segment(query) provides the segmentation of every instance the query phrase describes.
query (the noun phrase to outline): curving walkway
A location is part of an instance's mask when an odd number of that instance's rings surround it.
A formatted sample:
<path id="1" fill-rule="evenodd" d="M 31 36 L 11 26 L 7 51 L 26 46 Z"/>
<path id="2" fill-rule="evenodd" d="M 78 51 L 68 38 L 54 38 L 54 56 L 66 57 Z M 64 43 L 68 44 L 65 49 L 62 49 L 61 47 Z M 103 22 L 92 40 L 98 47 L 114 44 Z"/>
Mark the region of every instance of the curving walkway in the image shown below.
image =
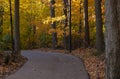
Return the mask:
<path id="1" fill-rule="evenodd" d="M 28 51 L 22 51 L 22 54 L 28 58 L 28 62 L 19 70 L 14 74 L 7 77 L 5 78 L 8 79 L 89 79 L 88 75 L 82 62 L 80 59 L 73 56 L 64 54 L 56 53 L 49 53 L 41 52 L 36 50 L 32 51 L 30 50 L 26 50 Z"/>

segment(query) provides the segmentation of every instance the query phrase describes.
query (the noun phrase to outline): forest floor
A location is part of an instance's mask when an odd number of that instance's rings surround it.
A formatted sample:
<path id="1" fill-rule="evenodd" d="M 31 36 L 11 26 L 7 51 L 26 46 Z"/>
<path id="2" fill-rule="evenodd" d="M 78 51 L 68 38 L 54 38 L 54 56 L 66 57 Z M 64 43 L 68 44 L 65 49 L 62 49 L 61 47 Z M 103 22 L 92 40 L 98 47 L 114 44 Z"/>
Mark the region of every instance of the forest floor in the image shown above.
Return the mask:
<path id="1" fill-rule="evenodd" d="M 0 78 L 3 78 L 8 75 L 15 73 L 18 69 L 20 69 L 24 64 L 27 61 L 27 58 L 24 57 L 22 56 L 21 59 L 19 60 L 19 62 L 13 62 L 13 61 L 11 61 L 12 58 L 11 58 L 10 52 L 9 52 L 9 55 L 7 55 L 8 54 L 8 52 L 6 53 L 6 52 L 0 52 Z M 9 59 L 10 61 L 8 61 Z M 9 56 L 10 56 L 10 57 Z"/>
<path id="2" fill-rule="evenodd" d="M 96 51 L 96 50 L 92 48 L 90 49 L 86 49 L 82 48 L 78 49 L 72 51 L 72 53 L 68 53 L 68 51 L 65 52 L 65 50 L 61 50 L 57 49 L 55 50 L 48 48 L 42 48 L 39 50 L 47 52 L 55 52 L 64 53 L 71 54 L 79 58 L 82 58 L 85 65 L 86 69 L 88 72 L 90 76 L 90 79 L 99 79 L 97 78 L 101 79 L 105 79 L 105 64 L 104 66 L 105 62 L 105 56 L 104 58 L 105 54 L 100 54 L 97 52 Z"/>

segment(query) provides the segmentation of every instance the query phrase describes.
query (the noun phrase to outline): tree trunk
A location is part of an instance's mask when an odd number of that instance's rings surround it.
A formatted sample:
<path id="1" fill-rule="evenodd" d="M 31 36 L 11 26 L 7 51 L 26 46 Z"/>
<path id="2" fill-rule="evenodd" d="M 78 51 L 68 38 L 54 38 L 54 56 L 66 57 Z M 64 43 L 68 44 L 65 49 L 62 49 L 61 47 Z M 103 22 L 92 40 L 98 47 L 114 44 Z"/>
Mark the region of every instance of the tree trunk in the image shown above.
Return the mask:
<path id="1" fill-rule="evenodd" d="M 84 26 L 85 24 L 85 47 L 89 47 L 90 45 L 90 41 L 89 28 L 88 15 L 88 0 L 84 0 L 84 15 L 85 19 L 84 24 L 85 22 Z"/>
<path id="2" fill-rule="evenodd" d="M 15 53 L 18 54 L 20 54 L 20 31 L 19 27 L 20 29 L 19 24 L 19 0 L 15 0 L 15 15 L 14 28 L 14 43 L 15 41 L 14 45 L 15 43 L 15 47 L 14 50 L 15 48 Z"/>
<path id="3" fill-rule="evenodd" d="M 79 48 L 80 48 L 82 44 L 82 40 L 81 36 L 82 32 L 82 0 L 80 0 L 80 10 L 79 8 L 80 12 L 79 10 L 80 15 L 79 22 L 79 26 L 78 30 L 79 28 L 78 32 L 80 37 L 79 40 Z"/>
<path id="4" fill-rule="evenodd" d="M 69 40 L 69 51 L 71 54 L 72 50 L 72 27 L 71 29 L 72 26 L 71 19 L 72 21 L 71 14 L 72 16 L 71 12 L 72 4 L 72 0 L 69 0 L 69 4 L 67 5 L 69 5 L 68 12 L 68 19 L 69 25 L 68 23 L 69 27 L 69 37 L 68 35 L 69 39 L 68 42 Z"/>
<path id="5" fill-rule="evenodd" d="M 13 24 L 12 11 L 12 7 L 11 0 L 9 0 L 10 10 L 10 19 L 11 31 L 11 36 L 12 48 L 12 54 L 14 51 L 14 44 L 13 31 Z"/>
<path id="6" fill-rule="evenodd" d="M 98 51 L 99 52 L 103 52 L 104 50 L 104 43 L 103 30 L 102 31 L 103 28 L 102 17 L 101 4 L 102 0 L 95 0 L 95 7 L 96 21 L 96 48 Z"/>
<path id="7" fill-rule="evenodd" d="M 106 79 L 120 79 L 120 0 L 106 0 L 105 6 L 106 8 Z"/>
<path id="8" fill-rule="evenodd" d="M 4 9 L 4 7 L 0 5 L 0 35 L 2 35 L 2 34 L 3 28 L 2 30 L 3 21 Z"/>
<path id="9" fill-rule="evenodd" d="M 63 4 L 64 6 L 63 11 L 66 18 L 64 21 L 64 45 L 65 51 L 67 49 L 67 45 L 66 32 L 66 27 L 68 26 L 68 22 L 67 11 L 68 4 L 68 0 L 63 0 Z"/>
<path id="10" fill-rule="evenodd" d="M 55 16 L 55 5 L 54 7 L 55 1 L 54 0 L 50 0 L 50 14 L 51 18 L 54 18 Z M 52 34 L 52 48 L 55 49 L 56 48 L 57 40 L 57 34 L 58 33 L 54 32 Z M 54 21 L 51 25 L 52 28 L 55 29 L 56 29 L 56 23 Z"/>

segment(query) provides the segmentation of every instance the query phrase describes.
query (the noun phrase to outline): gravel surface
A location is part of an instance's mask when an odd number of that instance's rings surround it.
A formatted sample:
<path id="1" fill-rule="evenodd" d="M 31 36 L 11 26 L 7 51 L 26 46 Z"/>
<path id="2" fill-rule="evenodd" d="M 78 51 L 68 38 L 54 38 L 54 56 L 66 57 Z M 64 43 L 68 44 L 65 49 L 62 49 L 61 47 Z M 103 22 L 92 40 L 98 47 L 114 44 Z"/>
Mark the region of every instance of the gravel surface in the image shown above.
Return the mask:
<path id="1" fill-rule="evenodd" d="M 88 75 L 86 71 L 82 61 L 80 59 L 70 55 L 57 53 L 49 53 L 41 52 L 37 50 L 30 51 L 32 50 L 28 50 L 26 51 L 22 51 L 22 54 L 28 58 L 28 60 L 26 64 L 14 74 L 11 75 L 5 78 L 6 79 L 89 79 Z"/>

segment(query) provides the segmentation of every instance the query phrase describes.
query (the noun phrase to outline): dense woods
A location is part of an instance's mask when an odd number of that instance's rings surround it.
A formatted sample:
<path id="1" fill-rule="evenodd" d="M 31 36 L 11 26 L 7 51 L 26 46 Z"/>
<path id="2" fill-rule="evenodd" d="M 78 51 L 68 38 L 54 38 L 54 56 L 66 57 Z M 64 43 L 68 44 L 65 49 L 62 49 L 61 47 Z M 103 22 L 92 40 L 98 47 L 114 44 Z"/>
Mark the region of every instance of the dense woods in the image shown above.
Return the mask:
<path id="1" fill-rule="evenodd" d="M 21 55 L 21 50 L 45 48 L 60 49 L 65 50 L 65 52 L 78 49 L 84 48 L 85 50 L 93 48 L 95 52 L 94 53 L 99 56 L 98 57 L 102 55 L 105 61 L 106 69 L 106 79 L 119 79 L 120 77 L 120 63 L 119 65 L 120 57 L 120 36 L 119 32 L 120 32 L 119 20 L 120 14 L 119 14 L 120 9 L 119 4 L 120 6 L 120 1 L 118 0 L 105 0 L 107 1 L 101 0 L 7 0 L 0 0 L 0 52 L 0 56 L 2 59 L 2 51 L 12 51 L 12 56 L 19 59 Z"/>
<path id="2" fill-rule="evenodd" d="M 19 12 L 20 19 L 20 24 L 19 22 L 20 27 L 20 36 L 21 48 L 24 49 L 28 49 L 46 47 L 51 47 L 55 49 L 56 48 L 62 48 L 69 49 L 69 23 L 69 17 L 69 11 L 70 7 L 69 5 L 69 1 L 64 0 L 62 1 L 58 0 L 58 1 L 51 0 L 50 2 L 48 1 L 35 1 L 31 0 L 23 1 L 21 0 L 20 3 L 19 11 L 17 9 L 17 12 Z M 72 11 L 71 15 L 72 15 L 71 19 L 72 19 L 71 23 L 72 35 L 72 49 L 75 49 L 79 47 L 95 47 L 96 34 L 95 33 L 96 24 L 95 20 L 94 3 L 90 1 L 86 1 L 80 0 L 82 1 L 77 0 L 73 0 L 72 3 L 71 11 Z M 2 3 L 1 5 L 4 9 L 4 15 L 3 22 L 3 26 L 1 26 L 3 29 L 3 33 L 2 35 L 4 39 L 1 39 L 2 44 L 3 44 L 1 49 L 7 49 L 11 50 L 12 49 L 11 26 L 10 28 L 11 20 L 11 15 L 13 18 L 12 25 L 14 24 L 14 29 L 16 29 L 16 24 L 18 28 L 19 26 L 14 21 L 15 17 L 19 15 L 16 15 L 16 9 L 18 5 L 14 8 L 14 1 L 11 0 L 11 9 L 8 1 L 4 1 L 0 2 Z M 15 47 L 16 47 L 16 43 L 18 43 L 15 39 L 17 38 L 16 35 L 19 39 L 19 34 L 17 36 L 16 33 L 19 33 L 18 30 L 14 30 L 15 33 L 14 34 Z M 104 9 L 102 4 L 102 13 L 100 14 L 105 14 L 103 13 Z M 10 45 L 5 46 L 6 44 L 7 43 Z M 12 12 L 10 13 L 10 8 Z M 83 17 L 84 15 L 85 17 L 85 18 Z M 15 19 L 19 19 L 19 18 L 17 18 Z M 80 42 L 80 44 L 77 43 Z M 84 27 L 85 25 L 85 29 Z"/>

